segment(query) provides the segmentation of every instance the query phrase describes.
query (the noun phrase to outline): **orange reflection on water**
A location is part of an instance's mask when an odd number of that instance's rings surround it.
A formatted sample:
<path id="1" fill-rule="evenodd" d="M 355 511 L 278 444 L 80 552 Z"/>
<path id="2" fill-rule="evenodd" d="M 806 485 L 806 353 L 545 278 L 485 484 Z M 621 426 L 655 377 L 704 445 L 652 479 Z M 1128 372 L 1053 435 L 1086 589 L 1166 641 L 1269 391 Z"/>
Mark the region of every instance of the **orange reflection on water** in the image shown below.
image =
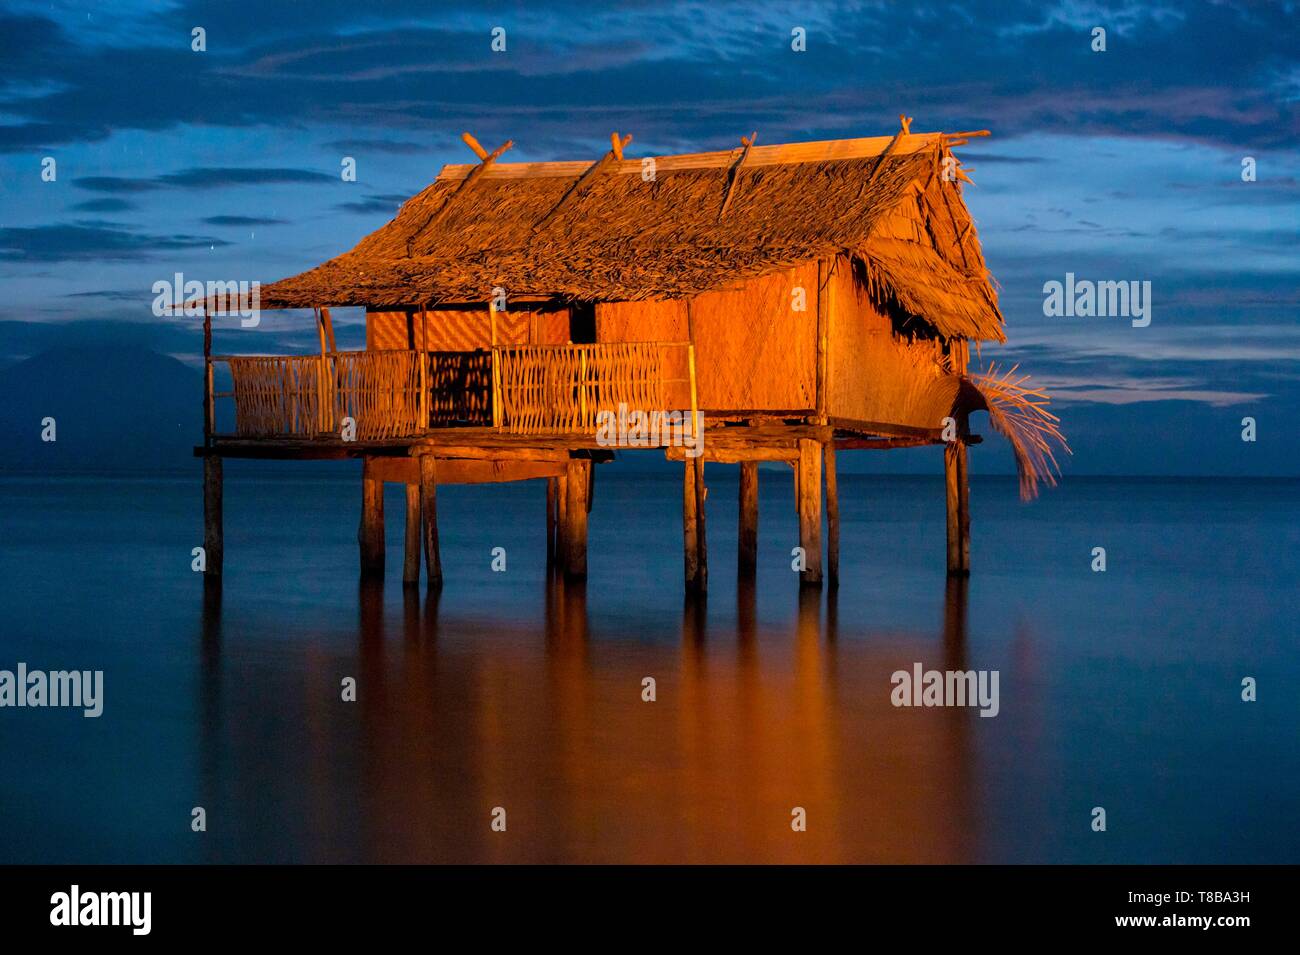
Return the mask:
<path id="1" fill-rule="evenodd" d="M 760 624 L 752 585 L 738 587 L 734 617 L 699 600 L 684 603 L 678 641 L 591 630 L 585 588 L 549 582 L 540 628 L 447 619 L 435 599 L 407 593 L 400 615 L 388 615 L 381 588 L 363 587 L 359 596 L 358 699 L 348 709 L 319 694 L 302 704 L 302 743 L 257 738 L 255 731 L 217 733 L 228 750 L 218 770 L 245 799 L 269 787 L 294 786 L 309 812 L 308 843 L 287 854 L 294 858 L 405 862 L 785 862 L 964 862 L 974 858 L 977 808 L 972 792 L 972 709 L 897 709 L 890 703 L 890 673 L 917 661 L 944 669 L 965 668 L 965 583 L 949 584 L 940 633 L 841 634 L 835 593 L 805 592 L 786 626 Z M 220 710 L 219 649 L 205 653 L 205 705 Z M 256 772 L 248 768 L 254 746 L 285 746 L 282 778 L 260 760 Z M 205 614 L 205 638 L 220 645 L 219 599 Z M 329 666 L 310 656 L 304 665 L 313 684 L 332 680 Z M 495 806 L 507 810 L 507 832 L 493 832 L 488 824 Z M 806 810 L 807 832 L 791 830 L 793 808 Z M 656 680 L 656 701 L 642 701 L 643 678 Z"/>

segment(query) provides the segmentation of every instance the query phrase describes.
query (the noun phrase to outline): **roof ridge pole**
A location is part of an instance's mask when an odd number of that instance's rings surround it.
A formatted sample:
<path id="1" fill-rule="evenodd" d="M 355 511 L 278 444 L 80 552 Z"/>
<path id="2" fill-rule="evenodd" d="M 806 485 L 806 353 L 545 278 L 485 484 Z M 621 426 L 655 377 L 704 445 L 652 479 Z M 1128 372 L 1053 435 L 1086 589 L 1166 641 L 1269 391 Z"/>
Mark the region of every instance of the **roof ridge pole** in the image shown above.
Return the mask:
<path id="1" fill-rule="evenodd" d="M 749 137 L 741 136 L 742 149 L 740 155 L 732 166 L 729 175 L 728 184 L 723 203 L 718 215 L 719 222 L 724 217 L 735 194 L 741 169 L 757 139 L 757 132 L 753 131 Z"/>

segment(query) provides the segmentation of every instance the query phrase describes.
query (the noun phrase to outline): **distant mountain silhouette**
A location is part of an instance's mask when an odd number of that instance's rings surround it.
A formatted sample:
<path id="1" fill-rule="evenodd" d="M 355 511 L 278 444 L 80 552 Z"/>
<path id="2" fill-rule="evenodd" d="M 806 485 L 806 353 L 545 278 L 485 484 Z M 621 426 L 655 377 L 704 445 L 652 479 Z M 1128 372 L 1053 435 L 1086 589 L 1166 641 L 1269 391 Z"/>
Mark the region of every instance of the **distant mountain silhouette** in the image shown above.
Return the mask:
<path id="1" fill-rule="evenodd" d="M 192 447 L 202 442 L 202 375 L 176 359 L 142 347 L 59 347 L 0 370 L 0 469 L 50 471 L 147 471 L 188 469 L 193 466 Z M 55 418 L 56 440 L 48 443 L 41 440 L 43 418 Z"/>

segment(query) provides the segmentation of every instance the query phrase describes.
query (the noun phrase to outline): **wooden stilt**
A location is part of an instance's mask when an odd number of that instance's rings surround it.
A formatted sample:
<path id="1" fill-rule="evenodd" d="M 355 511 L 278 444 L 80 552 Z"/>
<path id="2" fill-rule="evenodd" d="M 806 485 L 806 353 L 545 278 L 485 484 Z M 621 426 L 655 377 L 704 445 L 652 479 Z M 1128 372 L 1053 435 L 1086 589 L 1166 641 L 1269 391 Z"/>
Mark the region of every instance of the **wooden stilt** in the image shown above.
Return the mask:
<path id="1" fill-rule="evenodd" d="M 442 587 L 442 570 L 438 535 L 436 497 L 437 473 L 436 459 L 433 454 L 424 454 L 419 456 L 420 470 L 419 500 L 423 539 L 427 589 L 431 592 L 436 591 Z"/>
<path id="2" fill-rule="evenodd" d="M 591 460 L 572 457 L 569 462 L 566 477 L 567 501 L 565 511 L 565 576 L 571 579 L 583 579 L 587 576 L 588 498 L 590 486 L 590 476 Z"/>
<path id="3" fill-rule="evenodd" d="M 961 542 L 961 556 L 964 575 L 969 575 L 971 566 L 970 557 L 970 504 L 969 459 L 967 446 L 963 441 L 959 462 L 959 531 Z"/>
<path id="4" fill-rule="evenodd" d="M 741 461 L 740 466 L 738 553 L 738 573 L 749 576 L 755 573 L 757 564 L 758 530 L 758 461 Z"/>
<path id="5" fill-rule="evenodd" d="M 700 590 L 700 555 L 698 525 L 699 498 L 696 489 L 697 473 L 693 461 L 688 460 L 684 464 L 683 509 L 684 576 L 687 594 Z"/>
<path id="6" fill-rule="evenodd" d="M 405 548 L 403 574 L 403 584 L 409 586 L 418 585 L 419 576 L 421 539 L 420 528 L 420 485 L 411 483 L 404 484 L 406 499 L 405 524 Z"/>
<path id="7" fill-rule="evenodd" d="M 554 568 L 556 555 L 556 536 L 558 512 L 557 492 L 558 488 L 558 479 L 554 477 L 547 477 L 546 482 L 546 565 L 548 570 Z"/>
<path id="8" fill-rule="evenodd" d="M 947 571 L 950 576 L 968 576 L 970 571 L 969 540 L 969 482 L 967 468 L 967 449 L 964 442 L 957 440 L 945 445 L 945 473 L 947 516 Z"/>
<path id="9" fill-rule="evenodd" d="M 839 545 L 840 529 L 836 464 L 834 444 L 830 442 L 825 445 L 824 454 L 827 522 L 827 579 L 829 588 L 838 587 L 839 571 Z"/>
<path id="10" fill-rule="evenodd" d="M 219 578 L 223 572 L 223 460 L 217 456 L 208 456 L 203 459 L 204 495 L 204 536 L 205 572 L 208 577 Z"/>
<path id="11" fill-rule="evenodd" d="M 361 573 L 363 577 L 382 577 L 384 570 L 385 545 L 384 538 L 383 481 L 372 472 L 372 461 L 368 458 L 363 461 L 362 495 L 362 511 L 358 537 L 360 547 Z"/>
<path id="12" fill-rule="evenodd" d="M 556 568 L 560 573 L 564 572 L 567 558 L 568 520 L 568 480 L 567 475 L 556 478 L 556 521 L 557 521 L 555 542 L 556 560 Z"/>
<path id="13" fill-rule="evenodd" d="M 697 578 L 698 582 L 698 589 L 702 592 L 707 590 L 708 576 L 708 557 L 707 552 L 706 511 L 707 486 L 705 481 L 703 456 L 697 456 L 687 464 L 695 469 L 694 486 L 696 498 L 696 529 L 698 564 Z"/>
<path id="14" fill-rule="evenodd" d="M 805 569 L 801 574 L 801 584 L 821 587 L 822 579 L 821 527 L 822 509 L 821 478 L 822 446 L 819 442 L 807 439 L 800 439 L 797 484 L 800 544 L 805 556 Z"/>

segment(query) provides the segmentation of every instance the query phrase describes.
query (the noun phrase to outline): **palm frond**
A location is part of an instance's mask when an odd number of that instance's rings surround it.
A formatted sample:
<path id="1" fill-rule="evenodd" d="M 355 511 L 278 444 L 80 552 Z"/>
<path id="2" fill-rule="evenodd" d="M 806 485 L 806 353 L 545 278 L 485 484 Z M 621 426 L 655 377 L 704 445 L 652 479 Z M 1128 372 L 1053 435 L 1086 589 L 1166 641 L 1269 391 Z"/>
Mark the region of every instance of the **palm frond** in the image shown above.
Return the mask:
<path id="1" fill-rule="evenodd" d="M 1022 501 L 1037 497 L 1039 481 L 1055 487 L 1060 471 L 1054 449 L 1072 453 L 1060 428 L 1060 420 L 1047 409 L 1050 399 L 1044 390 L 1029 385 L 1030 375 L 1018 373 L 1018 364 L 1001 373 L 992 362 L 983 372 L 970 375 L 971 380 L 984 396 L 992 428 L 1010 442 L 1016 459 Z"/>

